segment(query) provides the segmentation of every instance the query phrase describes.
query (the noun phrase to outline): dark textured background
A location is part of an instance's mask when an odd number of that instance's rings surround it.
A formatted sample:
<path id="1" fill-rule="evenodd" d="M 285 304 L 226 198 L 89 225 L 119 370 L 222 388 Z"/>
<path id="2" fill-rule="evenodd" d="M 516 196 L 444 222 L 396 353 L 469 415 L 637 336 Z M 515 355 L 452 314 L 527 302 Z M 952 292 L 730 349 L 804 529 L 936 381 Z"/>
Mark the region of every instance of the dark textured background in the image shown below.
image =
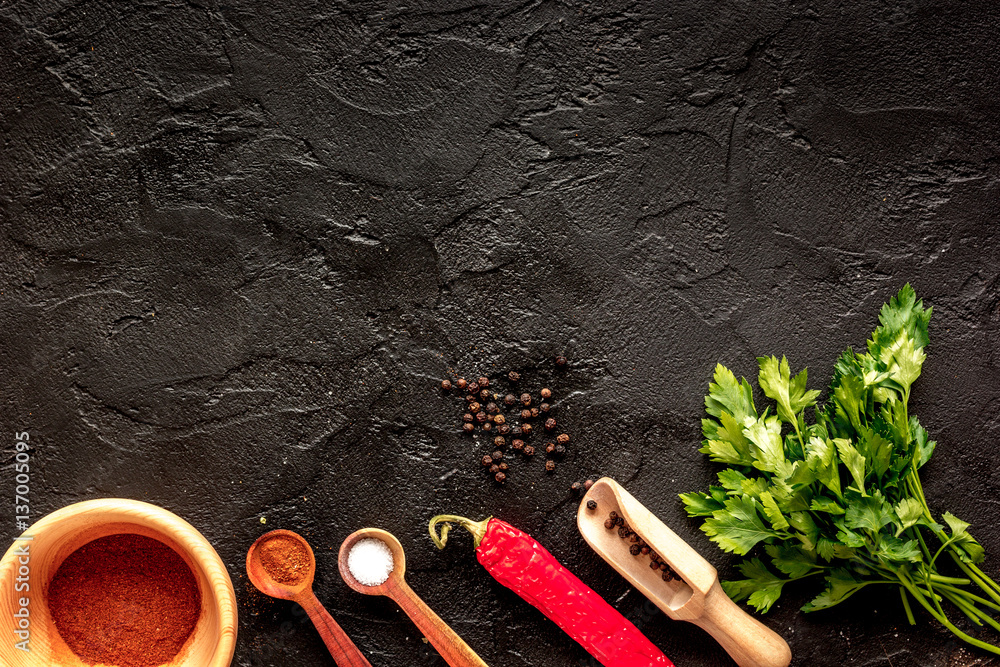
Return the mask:
<path id="1" fill-rule="evenodd" d="M 995 574 L 1000 553 L 1000 373 L 1000 149 L 999 3 L 933 1 L 573 3 L 542 1 L 282 2 L 1 0 L 0 5 L 0 343 L 5 497 L 13 495 L 12 432 L 28 430 L 34 444 L 34 517 L 75 501 L 117 495 L 159 503 L 186 518 L 207 535 L 229 566 L 242 606 L 236 665 L 330 665 L 317 636 L 289 606 L 252 595 L 241 569 L 246 549 L 263 530 L 282 526 L 308 534 L 319 552 L 318 594 L 376 666 L 432 664 L 415 629 L 389 602 L 351 593 L 335 572 L 335 551 L 346 534 L 368 524 L 390 529 L 405 543 L 411 585 L 494 667 L 583 665 L 585 652 L 479 568 L 464 537 L 439 554 L 425 535 L 426 520 L 439 511 L 503 517 L 524 528 L 640 625 L 681 667 L 733 664 L 699 629 L 643 614 L 642 599 L 587 548 L 576 532 L 568 484 L 587 474 L 612 474 L 720 568 L 729 561 L 683 516 L 675 494 L 706 485 L 714 468 L 697 452 L 702 398 L 717 360 L 751 375 L 756 355 L 784 352 L 822 388 L 839 349 L 864 342 L 882 302 L 908 280 L 935 309 L 929 358 L 912 409 L 941 444 L 924 474 L 930 504 L 974 522 Z M 561 421 L 576 436 L 572 454 L 554 477 L 520 465 L 502 490 L 486 483 L 473 460 L 482 452 L 457 432 L 460 407 L 435 388 L 446 372 L 497 372 L 520 369 L 530 387 L 553 386 Z M 904 625 L 896 593 L 874 591 L 835 611 L 803 616 L 804 589 L 789 596 L 764 620 L 790 640 L 797 665 L 932 666 L 986 664 L 922 617 L 916 629 Z M 557 352 L 570 357 L 570 369 L 559 375 L 550 361 Z"/>

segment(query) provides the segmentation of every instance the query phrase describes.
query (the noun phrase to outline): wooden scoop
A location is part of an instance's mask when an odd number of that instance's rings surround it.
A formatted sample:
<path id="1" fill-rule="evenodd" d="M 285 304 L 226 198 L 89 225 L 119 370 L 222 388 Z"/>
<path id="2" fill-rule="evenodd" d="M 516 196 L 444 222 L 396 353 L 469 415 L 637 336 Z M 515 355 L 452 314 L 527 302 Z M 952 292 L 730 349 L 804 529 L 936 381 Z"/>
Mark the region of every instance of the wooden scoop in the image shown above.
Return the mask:
<path id="1" fill-rule="evenodd" d="M 347 585 L 356 591 L 368 595 L 385 595 L 396 602 L 451 667 L 488 667 L 484 661 L 440 618 L 419 598 L 405 582 L 405 556 L 401 543 L 390 533 L 376 528 L 366 528 L 355 532 L 346 538 L 339 551 L 338 561 L 340 573 Z M 394 567 L 387 580 L 381 585 L 367 586 L 358 582 L 349 570 L 348 559 L 351 550 L 356 543 L 364 538 L 372 538 L 382 541 L 392 553 Z"/>
<path id="2" fill-rule="evenodd" d="M 338 667 L 371 667 L 371 665 L 316 597 L 312 589 L 316 568 L 315 556 L 308 542 L 301 536 L 291 531 L 283 530 L 274 530 L 259 537 L 250 548 L 247 555 L 246 567 L 249 578 L 255 587 L 266 595 L 277 598 L 295 601 L 305 609 L 328 649 Z M 261 564 L 259 547 L 270 539 L 283 536 L 293 539 L 300 543 L 308 553 L 309 563 L 305 577 L 295 585 L 283 584 L 273 578 Z"/>
<path id="3" fill-rule="evenodd" d="M 595 483 L 582 499 L 577 516 L 578 527 L 586 542 L 616 570 L 672 619 L 690 621 L 710 633 L 741 667 L 787 667 L 791 661 L 791 651 L 783 639 L 732 602 L 721 587 L 716 569 L 611 478 L 602 478 Z M 604 523 L 611 511 L 617 512 L 634 531 L 680 576 L 681 580 L 663 581 L 661 571 L 650 569 L 648 557 L 631 555 L 629 542 L 620 538 L 616 529 L 606 529 Z M 591 500 L 597 501 L 597 510 L 589 510 L 586 503 Z"/>

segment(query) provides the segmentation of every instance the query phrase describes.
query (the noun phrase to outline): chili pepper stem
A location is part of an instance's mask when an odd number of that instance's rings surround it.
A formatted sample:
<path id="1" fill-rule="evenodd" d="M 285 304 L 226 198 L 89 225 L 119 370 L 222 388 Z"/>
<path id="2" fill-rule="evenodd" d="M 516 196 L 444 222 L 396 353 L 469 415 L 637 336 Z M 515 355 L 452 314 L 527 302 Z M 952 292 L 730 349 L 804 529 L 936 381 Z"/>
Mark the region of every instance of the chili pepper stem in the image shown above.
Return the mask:
<path id="1" fill-rule="evenodd" d="M 439 515 L 432 518 L 429 523 L 429 533 L 435 545 L 440 549 L 445 549 L 452 522 L 470 531 L 474 538 L 474 547 L 478 548 L 487 531 L 488 523 L 492 517 L 476 522 L 461 516 L 451 515 Z M 435 526 L 440 523 L 442 524 L 439 537 Z"/>

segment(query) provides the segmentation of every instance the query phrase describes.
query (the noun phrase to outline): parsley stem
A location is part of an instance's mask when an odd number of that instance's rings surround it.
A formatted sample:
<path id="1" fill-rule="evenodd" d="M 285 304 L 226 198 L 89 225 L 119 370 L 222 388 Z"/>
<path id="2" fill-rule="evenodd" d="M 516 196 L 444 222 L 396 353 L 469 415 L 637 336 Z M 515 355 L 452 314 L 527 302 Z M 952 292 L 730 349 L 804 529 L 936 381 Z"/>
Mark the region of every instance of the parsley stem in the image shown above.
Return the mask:
<path id="1" fill-rule="evenodd" d="M 913 626 L 917 624 L 910 606 L 906 589 L 904 586 L 900 585 L 899 588 L 901 599 L 910 625 Z"/>
<path id="2" fill-rule="evenodd" d="M 927 577 L 933 582 L 941 584 L 947 584 L 968 585 L 972 583 L 970 579 L 950 577 L 948 577 L 932 573 Z"/>
<path id="3" fill-rule="evenodd" d="M 963 572 L 973 581 L 988 595 L 996 602 L 1000 604 L 1000 594 L 995 590 L 989 586 L 974 572 L 969 568 L 968 564 L 965 563 L 952 552 L 950 555 Z M 989 581 L 995 586 L 995 582 Z"/>
<path id="4" fill-rule="evenodd" d="M 996 654 L 1000 654 L 1000 647 L 995 646 L 971 637 L 952 624 L 942 610 L 940 611 L 934 608 L 924 597 L 903 572 L 900 572 L 900 580 L 907 589 L 922 606 L 937 620 L 959 638 L 972 645 Z"/>
<path id="5" fill-rule="evenodd" d="M 946 596 L 952 604 L 965 614 L 972 622 L 981 627 L 983 624 L 975 612 L 975 608 L 966 601 L 960 596 L 955 596 L 946 593 Z"/>
<path id="6" fill-rule="evenodd" d="M 1000 606 L 982 597 L 946 584 L 940 584 L 938 588 L 956 593 L 964 596 L 971 600 L 1000 612 Z"/>
<path id="7" fill-rule="evenodd" d="M 987 584 L 998 592 L 1000 592 L 1000 585 L 980 570 L 977 565 L 973 563 L 969 563 L 968 568 L 982 580 L 980 584 L 985 583 Z M 958 560 L 954 552 L 951 554 L 953 559 Z"/>

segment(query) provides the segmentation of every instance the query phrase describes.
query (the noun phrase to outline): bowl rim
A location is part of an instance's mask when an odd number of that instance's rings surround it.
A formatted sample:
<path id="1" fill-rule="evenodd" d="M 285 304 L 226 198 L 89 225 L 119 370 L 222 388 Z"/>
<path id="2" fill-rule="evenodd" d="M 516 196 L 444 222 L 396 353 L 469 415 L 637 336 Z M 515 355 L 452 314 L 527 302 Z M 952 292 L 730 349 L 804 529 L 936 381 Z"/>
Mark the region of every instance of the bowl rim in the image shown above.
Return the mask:
<path id="1" fill-rule="evenodd" d="M 73 503 L 45 515 L 13 540 L 0 562 L 0 572 L 4 572 L 16 557 L 15 551 L 22 539 L 40 533 L 68 519 L 86 515 L 110 514 L 114 519 L 101 523 L 128 523 L 128 515 L 151 522 L 182 549 L 193 564 L 200 568 L 209 582 L 225 582 L 225 586 L 208 586 L 215 610 L 219 615 L 220 630 L 217 643 L 211 659 L 204 667 L 230 667 L 235 651 L 238 623 L 238 609 L 232 580 L 226 567 L 220 556 L 205 536 L 186 520 L 167 509 L 147 502 L 124 498 L 100 498 Z"/>

